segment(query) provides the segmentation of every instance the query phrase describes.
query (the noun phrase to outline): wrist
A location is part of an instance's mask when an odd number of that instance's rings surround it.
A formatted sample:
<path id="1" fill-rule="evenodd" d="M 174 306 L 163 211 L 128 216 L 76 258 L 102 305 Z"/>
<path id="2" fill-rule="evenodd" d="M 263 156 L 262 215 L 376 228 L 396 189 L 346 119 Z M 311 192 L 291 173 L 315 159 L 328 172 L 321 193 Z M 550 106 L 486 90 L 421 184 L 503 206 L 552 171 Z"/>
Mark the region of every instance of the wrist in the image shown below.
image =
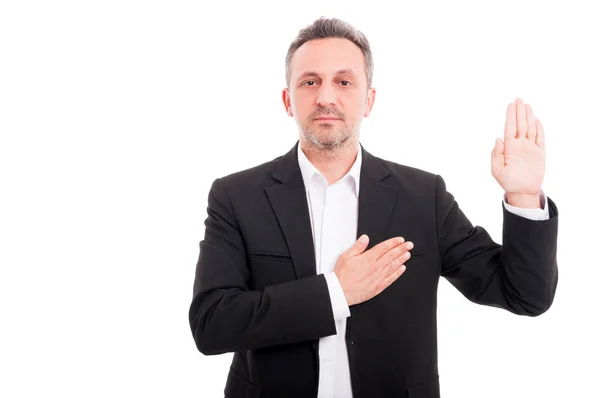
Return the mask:
<path id="1" fill-rule="evenodd" d="M 515 207 L 524 208 L 541 208 L 541 191 L 536 194 L 509 193 L 506 193 L 506 200 L 508 204 Z"/>

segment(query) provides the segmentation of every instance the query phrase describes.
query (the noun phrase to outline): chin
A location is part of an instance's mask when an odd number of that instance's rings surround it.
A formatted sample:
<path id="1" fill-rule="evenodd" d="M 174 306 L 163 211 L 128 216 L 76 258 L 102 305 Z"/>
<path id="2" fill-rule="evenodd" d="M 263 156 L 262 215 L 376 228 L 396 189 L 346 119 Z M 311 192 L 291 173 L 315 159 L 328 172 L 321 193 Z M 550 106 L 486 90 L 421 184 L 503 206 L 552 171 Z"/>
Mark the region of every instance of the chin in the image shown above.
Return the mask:
<path id="1" fill-rule="evenodd" d="M 313 140 L 310 140 L 314 143 L 319 147 L 326 150 L 333 150 L 341 147 L 352 137 L 350 136 L 334 137 L 337 139 L 333 139 L 329 136 L 312 136 L 317 139 Z"/>
<path id="2" fill-rule="evenodd" d="M 324 148 L 334 148 L 344 144 L 355 135 L 348 132 L 347 129 L 327 123 L 324 123 L 318 126 L 303 126 L 301 132 L 303 136 L 317 146 Z"/>

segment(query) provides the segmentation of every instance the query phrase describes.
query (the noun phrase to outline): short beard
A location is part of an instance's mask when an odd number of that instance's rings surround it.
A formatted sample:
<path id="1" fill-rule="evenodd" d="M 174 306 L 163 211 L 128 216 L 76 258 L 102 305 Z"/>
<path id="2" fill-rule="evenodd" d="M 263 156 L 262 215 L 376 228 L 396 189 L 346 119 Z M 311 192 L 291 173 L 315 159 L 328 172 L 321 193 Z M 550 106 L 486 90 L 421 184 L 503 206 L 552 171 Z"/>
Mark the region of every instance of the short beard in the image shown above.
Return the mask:
<path id="1" fill-rule="evenodd" d="M 302 135 L 311 145 L 316 151 L 323 153 L 336 153 L 340 152 L 351 143 L 353 138 L 357 135 L 357 131 L 354 127 L 347 128 L 337 132 L 334 137 L 330 137 L 322 138 L 322 135 L 315 131 L 301 127 L 300 131 Z"/>

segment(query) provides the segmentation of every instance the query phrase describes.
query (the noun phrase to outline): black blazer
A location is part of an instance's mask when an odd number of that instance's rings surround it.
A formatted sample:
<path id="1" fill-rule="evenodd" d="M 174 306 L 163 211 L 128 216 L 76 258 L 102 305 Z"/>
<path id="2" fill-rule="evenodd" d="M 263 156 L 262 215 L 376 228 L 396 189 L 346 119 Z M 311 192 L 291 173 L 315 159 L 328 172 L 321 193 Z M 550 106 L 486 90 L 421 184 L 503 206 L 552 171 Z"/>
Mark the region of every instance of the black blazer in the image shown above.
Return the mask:
<path id="1" fill-rule="evenodd" d="M 496 244 L 482 227 L 472 225 L 462 212 L 440 176 L 375 157 L 361 147 L 363 160 L 360 177 L 359 208 L 357 238 L 362 234 L 370 235 L 369 247 L 395 236 L 403 236 L 415 245 L 405 273 L 384 291 L 370 300 L 350 307 L 351 316 L 347 320 L 346 338 L 354 398 L 402 397 L 419 398 L 439 397 L 436 321 L 437 289 L 440 276 L 447 278 L 462 294 L 475 303 L 503 308 L 516 314 L 535 316 L 546 312 L 553 300 L 558 279 L 556 258 L 558 215 L 556 205 L 548 198 L 550 220 L 532 221 L 503 210 L 503 245 Z M 206 355 L 235 352 L 225 387 L 225 398 L 305 398 L 317 396 L 319 370 L 318 339 L 335 334 L 336 329 L 324 274 L 316 274 L 315 257 L 306 195 L 297 157 L 297 143 L 288 153 L 261 165 L 214 180 L 209 192 L 205 236 L 201 242 L 188 319 L 198 351 Z"/>

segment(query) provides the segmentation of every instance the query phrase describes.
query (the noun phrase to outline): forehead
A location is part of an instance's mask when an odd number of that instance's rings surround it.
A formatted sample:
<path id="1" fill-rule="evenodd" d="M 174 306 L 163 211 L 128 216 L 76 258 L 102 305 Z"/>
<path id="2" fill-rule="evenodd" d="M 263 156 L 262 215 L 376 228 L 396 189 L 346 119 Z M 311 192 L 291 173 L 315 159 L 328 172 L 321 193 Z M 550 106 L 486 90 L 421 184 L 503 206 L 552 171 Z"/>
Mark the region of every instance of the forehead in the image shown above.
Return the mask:
<path id="1" fill-rule="evenodd" d="M 350 69 L 361 75 L 365 74 L 364 58 L 363 54 L 359 47 L 349 40 L 340 38 L 327 38 L 325 39 L 317 39 L 308 41 L 298 48 L 291 60 L 291 70 L 292 78 L 303 74 L 308 71 L 325 74 L 334 73 L 339 70 L 346 69 Z"/>

